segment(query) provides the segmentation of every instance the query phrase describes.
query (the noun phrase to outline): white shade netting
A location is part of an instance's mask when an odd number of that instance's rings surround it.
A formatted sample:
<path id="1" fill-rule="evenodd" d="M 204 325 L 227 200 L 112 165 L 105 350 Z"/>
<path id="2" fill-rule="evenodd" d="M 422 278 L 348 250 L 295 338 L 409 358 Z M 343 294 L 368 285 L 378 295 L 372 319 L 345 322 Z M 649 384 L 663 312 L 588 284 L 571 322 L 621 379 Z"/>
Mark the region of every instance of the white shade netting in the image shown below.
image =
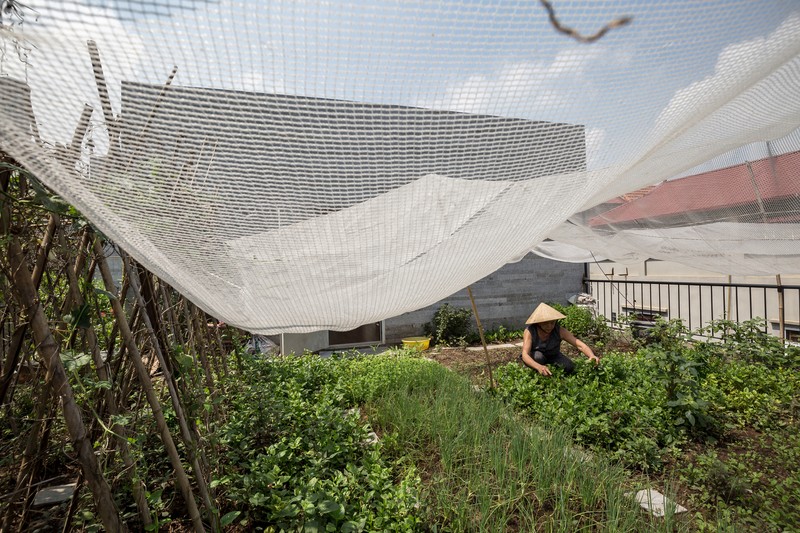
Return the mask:
<path id="1" fill-rule="evenodd" d="M 83 212 L 102 232 L 209 313 L 232 324 L 259 333 L 348 329 L 430 305 L 530 252 L 568 261 L 668 259 L 727 274 L 800 274 L 800 5 L 796 1 L 644 2 L 635 1 L 455 2 L 190 1 L 186 0 L 27 2 L 4 11 L 0 31 L 0 148 Z M 633 19 L 588 43 L 572 37 L 591 34 L 623 15 Z M 556 11 L 556 22 L 549 20 L 546 3 Z"/>

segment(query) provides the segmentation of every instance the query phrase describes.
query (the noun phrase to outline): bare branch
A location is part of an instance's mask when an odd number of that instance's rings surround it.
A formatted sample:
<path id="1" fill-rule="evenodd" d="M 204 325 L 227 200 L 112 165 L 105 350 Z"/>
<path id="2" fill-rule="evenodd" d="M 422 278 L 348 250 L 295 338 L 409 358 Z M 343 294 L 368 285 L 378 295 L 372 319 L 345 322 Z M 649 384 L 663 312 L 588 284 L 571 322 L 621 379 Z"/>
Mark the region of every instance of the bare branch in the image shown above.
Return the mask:
<path id="1" fill-rule="evenodd" d="M 540 2 L 547 11 L 551 23 L 556 30 L 569 36 L 580 42 L 587 43 L 591 43 L 603 37 L 609 30 L 627 25 L 634 19 L 630 16 L 621 17 L 611 21 L 594 34 L 587 36 L 582 35 L 572 28 L 562 25 L 556 16 L 555 11 L 549 0 L 540 0 Z"/>

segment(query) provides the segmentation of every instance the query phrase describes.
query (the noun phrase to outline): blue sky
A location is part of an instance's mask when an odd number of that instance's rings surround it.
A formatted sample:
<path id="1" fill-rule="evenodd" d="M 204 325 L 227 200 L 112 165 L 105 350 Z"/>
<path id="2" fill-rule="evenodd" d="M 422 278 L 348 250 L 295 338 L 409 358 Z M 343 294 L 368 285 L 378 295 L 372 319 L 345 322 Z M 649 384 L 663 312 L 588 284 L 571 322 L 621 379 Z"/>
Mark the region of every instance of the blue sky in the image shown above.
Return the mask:
<path id="1" fill-rule="evenodd" d="M 67 75 L 85 70 L 88 62 L 83 44 L 88 37 L 98 40 L 115 107 L 119 112 L 119 82 L 127 79 L 163 84 L 173 65 L 178 65 L 177 85 L 272 92 L 424 107 L 583 124 L 587 126 L 590 157 L 598 167 L 615 161 L 647 132 L 677 92 L 712 75 L 724 49 L 767 37 L 791 15 L 799 16 L 798 1 L 677 1 L 552 2 L 562 23 L 589 35 L 609 20 L 623 15 L 634 16 L 633 24 L 612 31 L 595 44 L 582 44 L 554 31 L 538 1 L 468 1 L 453 3 L 394 1 L 326 2 L 308 1 L 128 1 L 73 0 L 57 4 L 31 0 L 27 3 L 39 14 L 37 22 L 28 21 L 23 32 L 37 44 L 32 52 L 34 103 L 39 109 L 67 106 L 69 119 L 44 127 L 58 141 L 65 142 L 84 101 L 96 100 L 90 75 Z M 19 67 L 5 61 L 3 71 L 19 78 Z M 49 45 L 57 50 L 47 55 Z"/>

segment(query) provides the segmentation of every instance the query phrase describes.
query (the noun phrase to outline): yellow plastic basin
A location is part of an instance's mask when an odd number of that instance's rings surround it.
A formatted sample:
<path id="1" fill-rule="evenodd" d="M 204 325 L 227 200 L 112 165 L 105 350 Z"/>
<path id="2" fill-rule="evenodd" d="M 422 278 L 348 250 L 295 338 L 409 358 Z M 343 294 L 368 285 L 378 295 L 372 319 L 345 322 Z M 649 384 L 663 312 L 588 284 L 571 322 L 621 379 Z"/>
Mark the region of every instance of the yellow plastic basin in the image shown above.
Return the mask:
<path id="1" fill-rule="evenodd" d="M 403 345 L 408 348 L 413 348 L 419 350 L 426 350 L 429 348 L 430 340 L 432 340 L 428 337 L 411 337 L 402 339 Z"/>

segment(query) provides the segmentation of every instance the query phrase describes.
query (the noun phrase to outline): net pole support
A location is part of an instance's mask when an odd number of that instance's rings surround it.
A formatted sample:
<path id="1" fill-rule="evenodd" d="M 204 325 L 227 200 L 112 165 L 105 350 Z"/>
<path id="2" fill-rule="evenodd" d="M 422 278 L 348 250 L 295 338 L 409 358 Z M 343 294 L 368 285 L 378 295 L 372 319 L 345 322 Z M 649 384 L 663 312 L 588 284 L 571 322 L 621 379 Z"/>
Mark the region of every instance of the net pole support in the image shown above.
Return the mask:
<path id="1" fill-rule="evenodd" d="M 487 346 L 481 322 L 479 316 L 477 307 L 470 286 L 468 286 L 467 289 L 468 294 L 476 321 L 477 327 L 483 348 L 485 354 L 490 384 L 490 389 L 494 389 L 493 375 Z"/>

